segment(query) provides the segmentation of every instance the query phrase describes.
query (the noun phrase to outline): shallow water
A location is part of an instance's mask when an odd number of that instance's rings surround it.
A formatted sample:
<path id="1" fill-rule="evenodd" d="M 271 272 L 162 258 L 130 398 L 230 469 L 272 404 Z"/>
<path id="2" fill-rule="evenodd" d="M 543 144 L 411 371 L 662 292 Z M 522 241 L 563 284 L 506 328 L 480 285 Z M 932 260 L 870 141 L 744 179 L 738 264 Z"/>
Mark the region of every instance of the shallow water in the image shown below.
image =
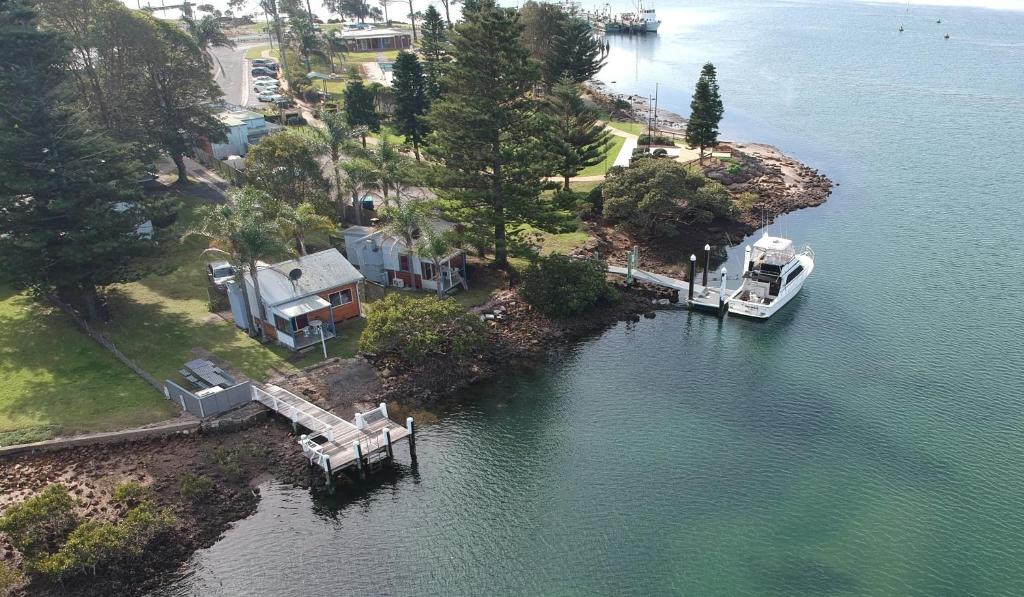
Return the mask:
<path id="1" fill-rule="evenodd" d="M 1024 595 L 1024 447 L 1021 410 L 1024 320 L 1016 308 L 1024 293 L 1018 270 L 1024 172 L 1017 157 L 1024 130 L 1024 14 L 983 10 L 902 6 L 803 2 L 704 2 L 673 11 L 657 6 L 667 24 L 657 38 L 612 38 L 613 60 L 601 77 L 623 91 L 647 94 L 661 81 L 661 106 L 685 114 L 693 82 L 704 60 L 716 63 L 726 104 L 725 137 L 773 143 L 841 183 L 827 205 L 782 218 L 772 229 L 814 246 L 818 266 L 800 296 L 766 324 L 677 312 L 614 327 L 540 370 L 475 389 L 470 400 L 420 431 L 418 468 L 412 469 L 403 446 L 395 473 L 374 478 L 354 498 L 329 500 L 269 484 L 258 512 L 194 557 L 178 581 L 158 595 L 319 594 L 573 594 L 684 593 L 692 595 Z"/>

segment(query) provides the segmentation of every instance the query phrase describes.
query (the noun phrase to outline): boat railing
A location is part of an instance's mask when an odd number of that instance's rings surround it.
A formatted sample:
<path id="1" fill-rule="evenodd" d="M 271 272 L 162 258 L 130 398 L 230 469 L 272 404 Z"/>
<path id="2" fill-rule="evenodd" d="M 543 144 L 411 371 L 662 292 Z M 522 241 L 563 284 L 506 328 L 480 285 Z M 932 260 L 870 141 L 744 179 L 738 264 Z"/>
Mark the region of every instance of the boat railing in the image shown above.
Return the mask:
<path id="1" fill-rule="evenodd" d="M 813 260 L 815 260 L 815 254 L 813 250 L 810 246 L 811 245 L 805 245 L 801 251 L 801 254 L 809 256 Z"/>

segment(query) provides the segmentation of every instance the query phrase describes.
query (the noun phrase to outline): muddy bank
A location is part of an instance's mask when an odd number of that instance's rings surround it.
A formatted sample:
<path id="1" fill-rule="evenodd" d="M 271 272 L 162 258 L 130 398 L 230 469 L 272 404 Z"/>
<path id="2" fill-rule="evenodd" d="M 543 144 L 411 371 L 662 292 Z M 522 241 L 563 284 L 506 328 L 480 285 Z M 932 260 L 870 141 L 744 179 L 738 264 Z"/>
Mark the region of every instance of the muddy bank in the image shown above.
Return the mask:
<path id="1" fill-rule="evenodd" d="M 233 432 L 200 434 L 129 443 L 91 446 L 0 459 L 0 509 L 15 504 L 55 483 L 63 484 L 77 503 L 76 512 L 81 518 L 114 523 L 127 512 L 127 506 L 112 499 L 115 487 L 129 480 L 148 486 L 149 499 L 159 506 L 170 508 L 178 521 L 172 531 L 147 549 L 143 558 L 130 565 L 98 570 L 95 577 L 85 573 L 75 581 L 55 586 L 38 580 L 23 590 L 24 595 L 140 595 L 160 585 L 160 581 L 179 567 L 195 550 L 212 545 L 232 523 L 255 512 L 259 499 L 257 484 L 268 477 L 307 488 L 320 480 L 295 445 L 287 424 L 262 418 L 255 427 Z M 212 481 L 211 489 L 193 500 L 182 496 L 181 481 L 186 474 L 200 475 Z M 0 541 L 0 559 L 16 565 L 16 553 L 6 541 Z"/>

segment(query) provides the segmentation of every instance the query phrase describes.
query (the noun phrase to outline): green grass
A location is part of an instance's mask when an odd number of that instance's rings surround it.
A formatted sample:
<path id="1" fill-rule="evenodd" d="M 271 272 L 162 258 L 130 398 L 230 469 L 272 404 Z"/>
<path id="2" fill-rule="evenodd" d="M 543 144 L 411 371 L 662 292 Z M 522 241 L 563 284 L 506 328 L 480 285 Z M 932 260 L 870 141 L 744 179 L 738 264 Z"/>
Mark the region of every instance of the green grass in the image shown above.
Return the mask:
<path id="1" fill-rule="evenodd" d="M 588 235 L 585 231 L 579 230 L 561 233 L 549 233 L 526 224 L 517 229 L 524 233 L 539 236 L 539 242 L 540 246 L 539 253 L 542 255 L 548 255 L 556 253 L 563 254 L 568 254 L 577 248 L 582 246 L 586 242 Z"/>
<path id="2" fill-rule="evenodd" d="M 59 435 L 112 430 L 146 424 L 176 416 L 177 410 L 157 392 L 76 327 L 64 313 L 35 301 L 25 295 L 0 286 L 0 392 L 0 446 L 47 439 Z"/>
<path id="3" fill-rule="evenodd" d="M 620 121 L 612 121 L 607 123 L 608 125 L 621 131 L 636 135 L 645 134 L 647 127 L 645 124 L 636 122 Z"/>
<path id="4" fill-rule="evenodd" d="M 571 182 L 570 185 L 571 189 L 576 192 L 588 193 L 596 187 L 602 184 L 602 181 L 582 181 L 580 182 Z"/>
<path id="5" fill-rule="evenodd" d="M 625 142 L 625 138 L 617 135 L 612 135 L 609 140 L 610 142 L 604 158 L 601 162 L 585 169 L 579 172 L 576 176 L 587 176 L 604 175 L 614 165 L 615 161 Z"/>
<path id="6" fill-rule="evenodd" d="M 389 51 L 376 52 L 372 51 L 366 52 L 351 52 L 344 55 L 344 61 L 346 66 L 349 64 L 360 64 L 373 62 L 377 62 L 378 54 L 384 57 L 384 62 L 394 62 L 397 58 L 398 50 L 387 50 Z"/>
<path id="7" fill-rule="evenodd" d="M 401 145 L 406 142 L 406 138 L 402 135 L 397 134 L 391 126 L 382 126 L 380 133 L 372 133 L 368 136 L 375 138 L 380 139 L 386 138 L 392 145 Z"/>
<path id="8" fill-rule="evenodd" d="M 247 49 L 245 53 L 245 59 L 250 60 L 262 57 L 262 53 L 270 48 L 270 46 L 260 46 Z"/>

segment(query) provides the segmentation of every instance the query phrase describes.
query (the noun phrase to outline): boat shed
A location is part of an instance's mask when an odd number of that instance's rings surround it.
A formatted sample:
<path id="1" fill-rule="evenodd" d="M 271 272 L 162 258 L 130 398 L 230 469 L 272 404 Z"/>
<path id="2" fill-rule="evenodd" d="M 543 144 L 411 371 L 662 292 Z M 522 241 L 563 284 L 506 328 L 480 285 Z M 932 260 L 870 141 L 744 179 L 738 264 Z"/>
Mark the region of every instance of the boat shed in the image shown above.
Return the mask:
<path id="1" fill-rule="evenodd" d="M 363 52 L 412 49 L 412 41 L 410 33 L 400 30 L 388 28 L 378 29 L 352 29 L 334 33 L 332 43 L 343 46 L 348 52 Z"/>

